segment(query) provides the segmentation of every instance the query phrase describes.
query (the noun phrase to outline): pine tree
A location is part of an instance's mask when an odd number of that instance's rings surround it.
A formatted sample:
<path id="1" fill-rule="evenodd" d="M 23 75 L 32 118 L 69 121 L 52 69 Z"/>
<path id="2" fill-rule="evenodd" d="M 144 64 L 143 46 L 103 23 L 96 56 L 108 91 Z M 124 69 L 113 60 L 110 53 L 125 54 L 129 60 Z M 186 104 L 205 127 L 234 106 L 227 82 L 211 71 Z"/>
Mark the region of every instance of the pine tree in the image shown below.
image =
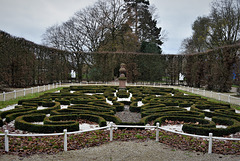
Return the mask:
<path id="1" fill-rule="evenodd" d="M 157 28 L 157 20 L 153 18 L 153 16 L 149 9 L 150 4 L 148 0 L 125 0 L 126 5 L 126 9 L 128 16 L 128 23 L 132 26 L 140 44 L 141 44 L 140 51 L 141 52 L 150 53 L 154 51 L 154 53 L 160 53 L 162 52 L 160 47 L 163 43 L 160 38 L 161 36 L 160 31 L 161 33 L 161 27 Z"/>

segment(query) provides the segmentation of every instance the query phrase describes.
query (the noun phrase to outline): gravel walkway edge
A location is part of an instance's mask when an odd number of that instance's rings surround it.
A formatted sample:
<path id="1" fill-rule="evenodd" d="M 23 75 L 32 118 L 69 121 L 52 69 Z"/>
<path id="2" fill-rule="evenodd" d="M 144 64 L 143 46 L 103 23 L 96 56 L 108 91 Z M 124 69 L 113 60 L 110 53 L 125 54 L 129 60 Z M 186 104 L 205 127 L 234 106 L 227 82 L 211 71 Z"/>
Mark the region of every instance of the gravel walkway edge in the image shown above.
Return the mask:
<path id="1" fill-rule="evenodd" d="M 55 155 L 48 155 L 44 154 L 36 155 L 31 155 L 33 156 L 23 158 L 18 156 L 10 155 L 4 155 L 0 156 L 0 160 L 7 160 L 16 161 L 20 160 L 27 161 L 39 161 L 46 160 L 51 161 L 61 160 L 65 161 L 69 160 L 74 161 L 90 161 L 94 160 L 99 161 L 129 161 L 127 160 L 136 161 L 160 161 L 158 160 L 165 161 L 175 161 L 173 160 L 182 161 L 217 161 L 221 160 L 236 161 L 240 161 L 240 156 L 230 155 L 208 154 L 204 154 L 199 152 L 195 152 L 183 151 L 176 149 L 170 147 L 164 144 L 150 140 L 149 141 L 141 142 L 133 141 L 127 142 L 123 142 L 115 141 L 111 143 L 107 143 L 103 145 L 96 147 L 87 148 L 80 150 L 64 152 L 61 152 Z"/>

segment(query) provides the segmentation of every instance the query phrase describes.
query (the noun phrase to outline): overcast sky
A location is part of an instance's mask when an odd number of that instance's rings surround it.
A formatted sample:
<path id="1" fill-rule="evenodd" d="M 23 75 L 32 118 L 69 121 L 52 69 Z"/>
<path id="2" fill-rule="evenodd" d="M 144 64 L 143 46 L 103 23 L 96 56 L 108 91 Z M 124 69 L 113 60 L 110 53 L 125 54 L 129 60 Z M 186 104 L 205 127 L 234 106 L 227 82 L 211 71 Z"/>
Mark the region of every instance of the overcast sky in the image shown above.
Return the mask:
<path id="1" fill-rule="evenodd" d="M 22 37 L 26 39 L 34 42 L 38 44 L 41 44 L 42 35 L 45 31 L 47 27 L 67 21 L 75 12 L 90 5 L 94 4 L 98 0 L 0 0 L 0 30 L 7 32 L 14 36 Z M 168 39 L 162 47 L 165 54 L 178 54 L 182 40 L 190 36 L 192 32 L 191 27 L 196 18 L 200 16 L 208 15 L 210 11 L 210 7 L 212 0 L 150 0 L 150 4 L 155 5 L 159 17 L 158 22 L 158 26 L 161 26 L 163 30 L 166 30 Z"/>

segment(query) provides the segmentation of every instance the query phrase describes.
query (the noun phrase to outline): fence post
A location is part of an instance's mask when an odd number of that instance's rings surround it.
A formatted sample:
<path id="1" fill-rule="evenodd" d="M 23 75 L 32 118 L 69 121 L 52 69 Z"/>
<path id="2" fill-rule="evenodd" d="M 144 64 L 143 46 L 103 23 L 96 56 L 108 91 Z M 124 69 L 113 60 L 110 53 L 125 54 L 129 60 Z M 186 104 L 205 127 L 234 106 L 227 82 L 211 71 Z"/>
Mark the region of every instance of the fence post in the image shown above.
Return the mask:
<path id="1" fill-rule="evenodd" d="M 230 95 L 228 95 L 228 102 L 231 103 L 230 99 Z"/>
<path id="2" fill-rule="evenodd" d="M 54 82 L 53 84 L 53 88 L 52 89 L 54 88 Z"/>
<path id="3" fill-rule="evenodd" d="M 44 84 L 44 91 L 46 91 L 46 86 Z"/>
<path id="4" fill-rule="evenodd" d="M 6 94 L 7 93 L 3 92 L 3 101 L 7 100 L 6 99 Z"/>
<path id="5" fill-rule="evenodd" d="M 63 134 L 64 132 L 64 151 L 67 151 L 67 129 L 64 129 Z"/>
<path id="6" fill-rule="evenodd" d="M 37 87 L 38 89 L 38 94 L 39 92 L 39 86 Z"/>
<path id="7" fill-rule="evenodd" d="M 218 93 L 219 98 L 219 102 L 221 100 L 220 93 Z"/>
<path id="8" fill-rule="evenodd" d="M 8 134 L 9 134 L 8 130 L 5 130 L 5 151 L 8 152 L 9 152 L 9 141 Z"/>
<path id="9" fill-rule="evenodd" d="M 208 154 L 211 154 L 212 152 L 212 137 L 213 133 L 209 133 L 209 143 L 208 150 Z"/>
<path id="10" fill-rule="evenodd" d="M 211 91 L 211 98 L 213 98 L 213 91 Z"/>
<path id="11" fill-rule="evenodd" d="M 31 87 L 31 92 L 33 95 L 33 87 Z"/>
<path id="12" fill-rule="evenodd" d="M 14 90 L 14 99 L 16 99 L 16 90 Z"/>
<path id="13" fill-rule="evenodd" d="M 193 86 L 192 88 L 192 94 L 193 92 Z"/>
<path id="14" fill-rule="evenodd" d="M 50 90 L 50 84 L 48 84 L 48 90 Z"/>
<path id="15" fill-rule="evenodd" d="M 204 96 L 206 96 L 206 90 L 204 88 Z"/>
<path id="16" fill-rule="evenodd" d="M 110 122 L 110 141 L 113 141 L 113 122 Z"/>
<path id="17" fill-rule="evenodd" d="M 26 89 L 24 87 L 24 97 L 26 94 Z"/>
<path id="18" fill-rule="evenodd" d="M 159 122 L 157 122 L 156 125 L 156 140 L 158 143 L 159 139 Z"/>

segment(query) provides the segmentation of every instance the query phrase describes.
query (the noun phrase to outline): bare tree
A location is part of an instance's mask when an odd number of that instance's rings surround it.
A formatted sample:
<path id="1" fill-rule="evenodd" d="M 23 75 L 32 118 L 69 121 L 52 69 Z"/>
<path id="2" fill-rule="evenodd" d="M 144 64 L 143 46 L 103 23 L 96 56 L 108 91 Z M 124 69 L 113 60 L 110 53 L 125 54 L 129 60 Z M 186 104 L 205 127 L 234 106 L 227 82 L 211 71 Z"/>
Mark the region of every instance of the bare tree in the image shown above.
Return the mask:
<path id="1" fill-rule="evenodd" d="M 55 25 L 47 29 L 45 34 L 43 36 L 43 41 L 46 45 L 60 49 L 65 50 L 73 52 L 69 57 L 72 63 L 73 68 L 77 70 L 79 80 L 82 80 L 82 69 L 84 64 L 89 64 L 91 61 L 91 57 L 87 54 L 82 52 L 94 52 L 98 51 L 100 47 L 103 43 L 106 38 L 106 35 L 111 35 L 111 39 L 110 42 L 112 43 L 110 51 L 115 51 L 116 41 L 116 34 L 118 29 L 122 27 L 120 26 L 125 23 L 126 19 L 123 8 L 124 4 L 124 0 L 108 0 L 106 1 L 100 0 L 92 6 L 81 10 L 75 13 L 75 15 L 66 22 L 61 25 Z"/>
<path id="2" fill-rule="evenodd" d="M 228 45 L 235 44 L 240 38 L 240 1 L 238 0 L 215 0 L 217 1 L 213 2 L 210 17 L 211 21 L 209 33 L 209 38 L 207 42 L 209 48 L 212 48 L 224 45 Z"/>

